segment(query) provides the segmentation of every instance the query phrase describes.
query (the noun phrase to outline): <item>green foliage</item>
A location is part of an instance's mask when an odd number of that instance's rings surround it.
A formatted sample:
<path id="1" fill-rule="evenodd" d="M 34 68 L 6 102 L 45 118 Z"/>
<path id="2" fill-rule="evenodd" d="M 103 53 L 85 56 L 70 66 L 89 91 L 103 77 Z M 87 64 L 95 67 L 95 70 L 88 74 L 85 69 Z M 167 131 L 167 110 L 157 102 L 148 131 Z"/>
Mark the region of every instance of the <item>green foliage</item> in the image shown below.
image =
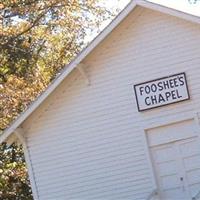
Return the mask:
<path id="1" fill-rule="evenodd" d="M 188 0 L 188 2 L 192 4 L 196 4 L 199 0 Z"/>

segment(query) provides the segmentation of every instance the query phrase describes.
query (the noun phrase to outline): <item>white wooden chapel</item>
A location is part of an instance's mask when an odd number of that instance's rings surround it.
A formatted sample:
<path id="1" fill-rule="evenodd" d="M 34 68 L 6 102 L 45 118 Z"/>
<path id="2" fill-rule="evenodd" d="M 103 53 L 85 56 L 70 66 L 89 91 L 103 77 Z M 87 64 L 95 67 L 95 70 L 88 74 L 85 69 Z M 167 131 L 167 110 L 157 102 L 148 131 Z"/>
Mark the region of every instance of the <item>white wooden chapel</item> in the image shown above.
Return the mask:
<path id="1" fill-rule="evenodd" d="M 200 189 L 200 79 L 200 18 L 159 5 L 141 0 L 133 0 L 101 34 L 71 62 L 47 89 L 0 137 L 0 142 L 11 142 L 19 140 L 23 145 L 34 197 L 35 200 L 134 200 L 148 200 L 152 199 L 169 200 L 197 200 Z"/>

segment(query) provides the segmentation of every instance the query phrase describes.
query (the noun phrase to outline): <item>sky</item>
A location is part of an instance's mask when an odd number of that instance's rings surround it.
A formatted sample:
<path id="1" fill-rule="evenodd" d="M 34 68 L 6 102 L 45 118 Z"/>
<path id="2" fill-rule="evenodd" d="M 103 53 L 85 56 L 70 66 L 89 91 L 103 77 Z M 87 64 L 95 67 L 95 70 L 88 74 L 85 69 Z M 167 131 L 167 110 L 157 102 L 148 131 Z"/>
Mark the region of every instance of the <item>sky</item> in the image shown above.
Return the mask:
<path id="1" fill-rule="evenodd" d="M 163 5 L 169 7 L 194 15 L 199 16 L 200 18 L 200 0 L 196 0 L 198 2 L 194 3 L 193 3 L 195 0 L 148 0 L 148 1 Z M 102 0 L 102 4 L 106 7 L 112 9 L 110 10 L 118 8 L 122 9 L 132 0 Z M 85 40 L 87 42 L 89 41 L 97 35 L 98 31 L 95 30 L 88 34 Z M 111 21 L 109 20 L 107 21 L 105 21 L 100 28 L 101 30 L 105 28 L 108 24 Z"/>
<path id="2" fill-rule="evenodd" d="M 193 4 L 194 0 L 190 0 L 192 1 L 190 2 L 187 0 L 150 0 L 153 2 L 163 5 L 174 8 L 178 10 L 182 11 L 195 15 L 200 16 L 200 0 L 196 0 L 198 1 L 195 3 L 194 2 Z"/>
<path id="3" fill-rule="evenodd" d="M 149 1 L 163 5 L 169 7 L 174 8 L 178 10 L 182 11 L 195 15 L 200 16 L 200 0 L 197 0 L 197 2 L 195 4 L 193 3 L 195 0 L 149 0 Z M 118 6 L 122 8 L 131 0 L 107 0 L 106 3 L 106 5 L 110 7 L 114 7 L 118 5 Z M 192 2 L 190 3 L 189 1 L 190 1 Z"/>

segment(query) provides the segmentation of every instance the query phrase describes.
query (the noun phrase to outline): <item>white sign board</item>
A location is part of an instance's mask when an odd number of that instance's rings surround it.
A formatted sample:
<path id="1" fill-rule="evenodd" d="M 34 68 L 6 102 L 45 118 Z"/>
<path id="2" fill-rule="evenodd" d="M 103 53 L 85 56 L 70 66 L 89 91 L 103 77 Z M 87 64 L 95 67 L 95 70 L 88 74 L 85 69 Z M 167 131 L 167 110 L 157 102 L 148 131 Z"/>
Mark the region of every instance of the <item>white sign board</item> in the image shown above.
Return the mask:
<path id="1" fill-rule="evenodd" d="M 142 111 L 162 106 L 170 104 L 187 100 L 190 98 L 187 85 L 186 77 L 185 73 L 181 73 L 179 74 L 178 74 L 154 80 L 139 84 L 135 85 L 134 86 L 135 94 L 137 102 L 138 110 Z"/>

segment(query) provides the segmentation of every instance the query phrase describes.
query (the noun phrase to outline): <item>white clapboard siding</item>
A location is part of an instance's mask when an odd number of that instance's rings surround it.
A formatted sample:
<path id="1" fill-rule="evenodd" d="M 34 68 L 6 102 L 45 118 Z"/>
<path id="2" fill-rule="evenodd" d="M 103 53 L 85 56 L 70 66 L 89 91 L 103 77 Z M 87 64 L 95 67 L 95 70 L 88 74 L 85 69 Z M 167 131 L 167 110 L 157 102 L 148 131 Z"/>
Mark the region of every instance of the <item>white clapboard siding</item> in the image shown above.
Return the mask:
<path id="1" fill-rule="evenodd" d="M 70 75 L 24 123 L 25 132 L 40 200 L 95 199 L 124 199 L 141 200 L 146 198 L 155 186 L 152 174 L 151 165 L 149 161 L 143 129 L 143 125 L 152 126 L 166 120 L 171 120 L 200 111 L 200 46 L 200 27 L 189 22 L 157 12 L 138 7 L 134 12 L 129 15 L 83 62 L 89 66 L 85 69 L 91 83 L 88 87 L 78 70 L 73 71 Z M 191 100 L 141 113 L 138 112 L 133 89 L 134 84 L 173 74 L 186 71 Z"/>

